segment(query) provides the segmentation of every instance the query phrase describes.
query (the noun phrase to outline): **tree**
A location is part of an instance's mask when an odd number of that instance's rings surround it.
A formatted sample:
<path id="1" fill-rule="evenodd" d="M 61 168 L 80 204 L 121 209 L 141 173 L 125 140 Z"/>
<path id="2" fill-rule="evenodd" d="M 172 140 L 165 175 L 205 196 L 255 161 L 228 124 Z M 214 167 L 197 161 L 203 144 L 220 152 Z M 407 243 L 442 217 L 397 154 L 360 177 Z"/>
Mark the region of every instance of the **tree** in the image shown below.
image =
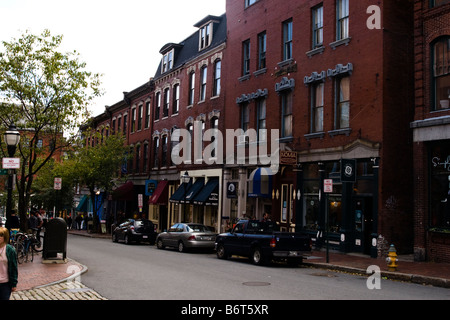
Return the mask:
<path id="1" fill-rule="evenodd" d="M 65 53 L 58 52 L 63 36 L 52 36 L 49 30 L 44 30 L 41 35 L 34 35 L 27 32 L 18 39 L 12 39 L 11 42 L 2 41 L 3 49 L 0 53 L 0 131 L 8 128 L 11 123 L 15 123 L 21 132 L 21 139 L 17 152 L 21 160 L 21 166 L 16 179 L 16 184 L 19 197 L 18 209 L 21 220 L 21 228 L 25 228 L 26 216 L 34 177 L 51 159 L 60 157 L 63 150 L 70 147 L 73 139 L 64 137 L 62 133 L 73 132 L 89 117 L 88 106 L 93 99 L 101 94 L 100 85 L 100 75 L 85 71 L 86 63 L 79 61 L 79 55 L 76 51 Z M 5 150 L 2 145 L 2 152 L 5 157 Z"/>
<path id="2" fill-rule="evenodd" d="M 115 185 L 114 181 L 118 178 L 121 166 L 128 158 L 127 154 L 128 148 L 125 143 L 125 139 L 123 135 L 119 133 L 102 138 L 99 133 L 95 133 L 96 136 L 90 137 L 97 141 L 102 141 L 92 146 L 88 146 L 81 149 L 73 158 L 63 163 L 66 168 L 67 175 L 73 177 L 73 183 L 77 183 L 86 187 L 89 191 L 92 202 L 95 204 L 96 192 L 101 190 L 106 194 L 110 193 Z M 97 220 L 98 212 L 100 208 L 98 203 L 94 208 L 94 230 L 97 230 Z"/>

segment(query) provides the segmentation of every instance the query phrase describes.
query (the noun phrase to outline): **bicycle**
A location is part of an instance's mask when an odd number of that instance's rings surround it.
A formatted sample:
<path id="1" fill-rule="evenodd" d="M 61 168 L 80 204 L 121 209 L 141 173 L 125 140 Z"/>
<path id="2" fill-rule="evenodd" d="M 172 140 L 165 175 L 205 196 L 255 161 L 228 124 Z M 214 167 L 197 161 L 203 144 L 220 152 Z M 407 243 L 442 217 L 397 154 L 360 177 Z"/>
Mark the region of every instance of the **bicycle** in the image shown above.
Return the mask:
<path id="1" fill-rule="evenodd" d="M 20 265 L 24 262 L 28 262 L 28 256 L 30 252 L 31 254 L 31 260 L 29 261 L 33 262 L 34 258 L 34 251 L 31 246 L 32 241 L 28 234 L 22 233 L 18 233 L 17 235 L 15 247 L 17 254 L 17 261 Z"/>

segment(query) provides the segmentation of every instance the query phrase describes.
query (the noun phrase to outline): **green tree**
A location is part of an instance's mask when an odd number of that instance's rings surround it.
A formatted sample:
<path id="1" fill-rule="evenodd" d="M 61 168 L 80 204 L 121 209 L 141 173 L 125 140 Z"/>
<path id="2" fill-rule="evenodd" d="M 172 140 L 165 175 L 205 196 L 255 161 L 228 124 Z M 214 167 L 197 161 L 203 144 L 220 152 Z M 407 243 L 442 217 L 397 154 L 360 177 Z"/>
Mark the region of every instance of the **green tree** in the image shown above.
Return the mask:
<path id="1" fill-rule="evenodd" d="M 116 181 L 118 180 L 121 166 L 128 158 L 127 152 L 128 148 L 125 143 L 125 139 L 123 135 L 119 133 L 102 138 L 100 134 L 98 133 L 90 138 L 100 142 L 94 145 L 83 148 L 72 158 L 65 162 L 64 165 L 67 175 L 73 177 L 73 184 L 77 183 L 88 188 L 92 203 L 95 204 L 96 192 L 101 190 L 105 194 L 111 193 Z M 98 213 L 101 203 L 96 206 L 94 204 L 94 230 L 98 229 L 97 221 Z"/>
<path id="2" fill-rule="evenodd" d="M 21 167 L 17 174 L 16 183 L 18 194 L 18 209 L 21 220 L 21 227 L 25 229 L 26 214 L 32 190 L 33 179 L 40 170 L 47 164 L 49 160 L 57 156 L 62 156 L 62 151 L 71 147 L 72 139 L 64 137 L 62 133 L 75 132 L 79 127 L 89 116 L 88 107 L 94 98 L 101 95 L 99 74 L 94 74 L 85 70 L 86 63 L 79 61 L 79 55 L 76 51 L 65 53 L 59 51 L 63 36 L 52 36 L 49 30 L 45 30 L 39 35 L 33 35 L 27 31 L 18 39 L 13 39 L 9 42 L 2 41 L 3 48 L 0 52 L 0 131 L 5 130 L 13 122 L 21 132 L 21 140 L 15 155 L 21 158 Z M 2 145 L 3 157 L 7 153 Z"/>

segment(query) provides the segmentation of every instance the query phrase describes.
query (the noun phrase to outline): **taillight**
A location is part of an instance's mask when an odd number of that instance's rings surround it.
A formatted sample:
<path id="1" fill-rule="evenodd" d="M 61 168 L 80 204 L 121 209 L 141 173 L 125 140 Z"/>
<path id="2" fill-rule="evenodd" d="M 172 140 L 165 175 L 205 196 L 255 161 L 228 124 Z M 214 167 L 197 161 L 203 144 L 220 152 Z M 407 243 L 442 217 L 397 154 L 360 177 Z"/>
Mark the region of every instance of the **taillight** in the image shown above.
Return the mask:
<path id="1" fill-rule="evenodd" d="M 190 241 L 194 240 L 197 238 L 195 236 L 191 236 L 187 239 Z"/>
<path id="2" fill-rule="evenodd" d="M 272 238 L 270 242 L 270 246 L 271 248 L 275 248 L 276 246 L 276 242 L 275 238 Z"/>

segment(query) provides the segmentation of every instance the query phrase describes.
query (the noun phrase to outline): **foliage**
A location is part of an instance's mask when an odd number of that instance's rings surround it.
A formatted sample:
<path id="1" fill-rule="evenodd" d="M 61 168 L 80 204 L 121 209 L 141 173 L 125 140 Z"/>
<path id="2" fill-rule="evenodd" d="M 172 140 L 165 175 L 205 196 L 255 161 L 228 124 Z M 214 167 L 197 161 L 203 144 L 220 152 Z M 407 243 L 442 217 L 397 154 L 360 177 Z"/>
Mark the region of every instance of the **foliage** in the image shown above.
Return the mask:
<path id="1" fill-rule="evenodd" d="M 62 53 L 58 51 L 62 41 L 63 36 L 52 36 L 49 30 L 44 30 L 41 35 L 34 35 L 27 32 L 18 39 L 14 39 L 10 42 L 2 41 L 3 49 L 0 53 L 0 131 L 6 130 L 12 122 L 21 130 L 21 139 L 16 156 L 21 157 L 21 167 L 16 179 L 16 184 L 19 196 L 19 214 L 23 222 L 32 191 L 32 185 L 35 175 L 53 158 L 63 156 L 63 151 L 71 147 L 72 139 L 64 137 L 62 133 L 73 132 L 90 116 L 87 109 L 90 102 L 97 96 L 101 94 L 100 85 L 100 75 L 85 71 L 86 63 L 79 61 L 77 52 Z M 3 144 L 0 150 L 5 157 L 6 150 Z"/>

